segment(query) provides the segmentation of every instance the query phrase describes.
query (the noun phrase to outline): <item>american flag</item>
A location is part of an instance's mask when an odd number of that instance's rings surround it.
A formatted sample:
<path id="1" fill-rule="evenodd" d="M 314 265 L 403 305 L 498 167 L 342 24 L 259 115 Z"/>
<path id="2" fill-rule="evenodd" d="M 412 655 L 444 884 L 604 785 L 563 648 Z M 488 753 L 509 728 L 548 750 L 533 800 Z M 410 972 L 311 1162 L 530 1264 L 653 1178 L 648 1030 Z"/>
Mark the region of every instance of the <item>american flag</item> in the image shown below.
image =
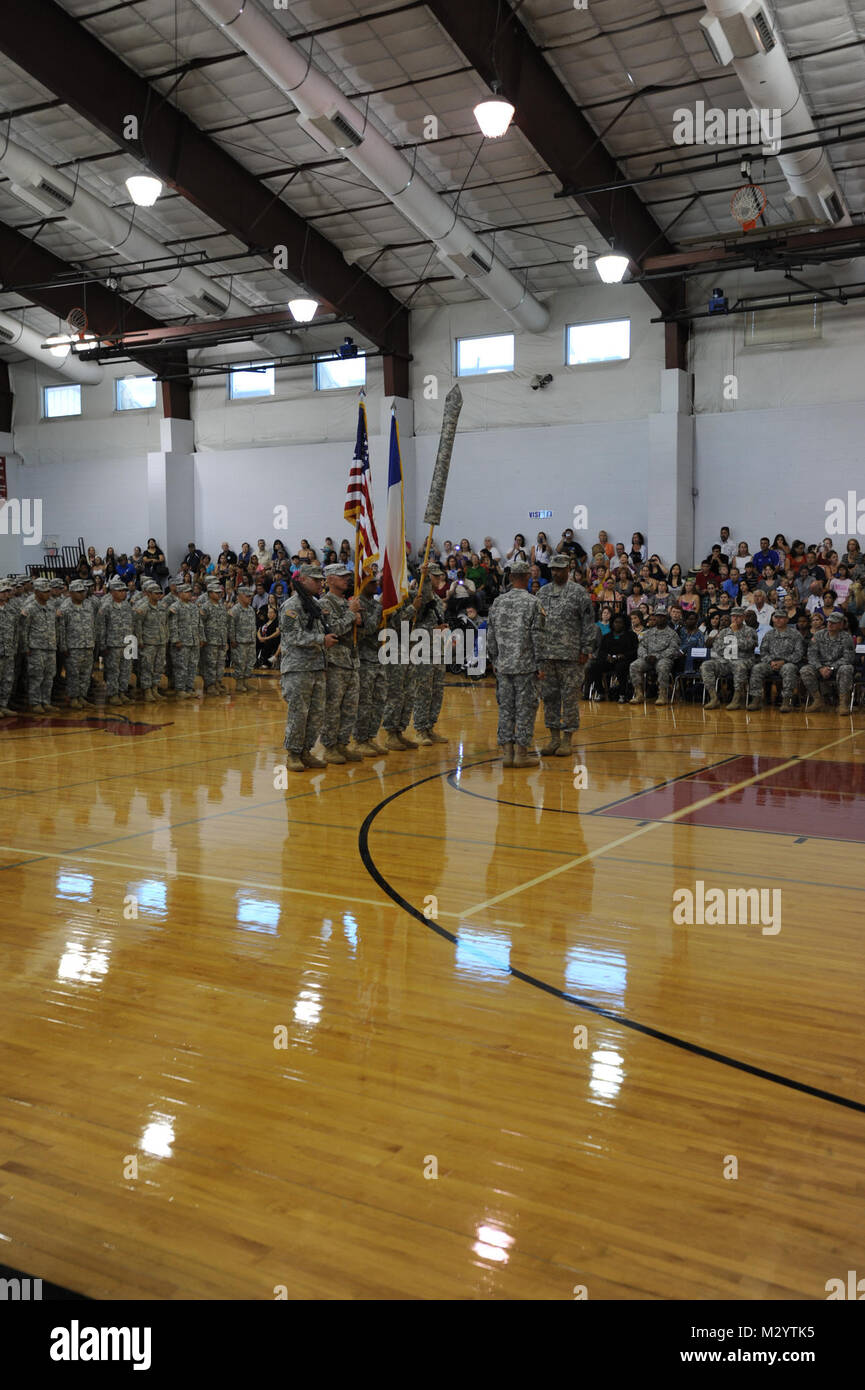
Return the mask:
<path id="1" fill-rule="evenodd" d="M 377 561 L 379 557 L 379 543 L 375 525 L 370 487 L 371 477 L 367 421 L 365 405 L 362 400 L 359 404 L 357 436 L 343 517 L 355 527 L 357 535 L 356 572 L 362 574 L 364 565 Z"/>

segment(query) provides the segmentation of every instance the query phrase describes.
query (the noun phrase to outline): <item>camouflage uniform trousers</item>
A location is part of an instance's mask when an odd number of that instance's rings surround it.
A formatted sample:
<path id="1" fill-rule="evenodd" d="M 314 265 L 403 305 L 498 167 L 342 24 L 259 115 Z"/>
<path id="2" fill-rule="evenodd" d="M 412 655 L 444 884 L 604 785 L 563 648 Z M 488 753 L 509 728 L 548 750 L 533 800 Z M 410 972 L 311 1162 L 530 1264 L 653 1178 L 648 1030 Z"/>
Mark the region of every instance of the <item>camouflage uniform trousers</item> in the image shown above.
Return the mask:
<path id="1" fill-rule="evenodd" d="M 717 681 L 721 679 L 732 679 L 734 692 L 741 692 L 747 687 L 749 676 L 753 663 L 751 659 L 743 659 L 728 660 L 720 658 L 711 658 L 701 663 L 700 674 L 704 685 L 710 693 L 715 691 Z"/>
<path id="2" fill-rule="evenodd" d="M 381 726 L 387 688 L 387 672 L 384 664 L 376 663 L 361 663 L 359 670 L 359 695 L 357 716 L 355 726 L 355 738 L 358 743 L 364 743 L 375 737 Z"/>
<path id="3" fill-rule="evenodd" d="M 231 648 L 232 668 L 235 679 L 240 682 L 245 682 L 252 676 L 255 662 L 255 643 L 238 643 Z"/>
<path id="4" fill-rule="evenodd" d="M 798 685 L 799 669 L 793 662 L 785 662 L 779 671 L 773 671 L 770 660 L 758 660 L 751 670 L 749 689 L 751 697 L 763 698 L 764 682 L 770 678 L 774 681 L 781 680 L 783 699 L 789 701 L 797 691 Z"/>
<path id="5" fill-rule="evenodd" d="M 326 690 L 324 720 L 321 737 L 324 748 L 332 748 L 338 745 L 345 746 L 351 738 L 356 720 L 359 695 L 359 679 L 357 667 L 340 667 L 329 665 L 326 672 Z"/>
<path id="6" fill-rule="evenodd" d="M 428 732 L 435 726 L 441 710 L 443 700 L 445 680 L 445 667 L 439 664 L 420 665 L 415 669 L 413 715 L 415 729 L 420 733 Z"/>
<path id="7" fill-rule="evenodd" d="M 538 680 L 533 672 L 509 674 L 497 673 L 497 697 L 499 709 L 498 730 L 498 745 L 515 743 L 522 747 L 529 747 L 533 743 L 535 722 L 539 700 Z"/>
<path id="8" fill-rule="evenodd" d="M 284 744 L 286 750 L 299 755 L 312 749 L 321 732 L 325 712 L 326 676 L 323 670 L 284 672 L 281 677 L 282 696 L 287 705 L 287 713 Z"/>
<path id="9" fill-rule="evenodd" d="M 850 663 L 840 663 L 833 666 L 833 677 L 837 683 L 839 704 L 849 704 L 853 686 L 854 674 L 854 666 Z M 819 693 L 819 681 L 822 679 L 819 674 L 819 667 L 808 664 L 801 668 L 801 678 L 809 694 L 813 697 Z"/>
<path id="10" fill-rule="evenodd" d="M 92 647 L 70 649 L 66 654 L 66 679 L 67 693 L 70 699 L 82 699 L 88 694 L 93 668 L 94 651 Z"/>
<path id="11" fill-rule="evenodd" d="M 173 646 L 172 649 L 175 689 L 179 692 L 185 691 L 190 692 L 194 691 L 199 659 L 199 650 L 197 646 Z"/>
<path id="12" fill-rule="evenodd" d="M 132 666 L 132 658 L 125 658 L 123 646 L 106 648 L 103 652 L 103 660 L 106 694 L 110 697 L 120 694 L 125 694 L 128 688 Z"/>
<path id="13" fill-rule="evenodd" d="M 580 724 L 579 700 L 581 667 L 578 662 L 546 659 L 542 662 L 543 677 L 540 686 L 540 694 L 543 701 L 545 726 L 551 730 L 576 731 Z"/>
<path id="14" fill-rule="evenodd" d="M 166 649 L 164 643 L 160 643 L 152 645 L 142 645 L 139 654 L 139 688 L 144 691 L 154 688 L 158 688 L 164 670 Z"/>
<path id="15" fill-rule="evenodd" d="M 201 649 L 201 671 L 204 681 L 205 689 L 215 685 L 222 679 L 225 673 L 225 644 L 221 643 L 206 643 Z"/>
<path id="16" fill-rule="evenodd" d="M 417 669 L 405 664 L 386 665 L 386 697 L 382 722 L 383 727 L 387 733 L 402 733 L 407 727 L 411 716 L 415 674 Z"/>
<path id="17" fill-rule="evenodd" d="M 630 679 L 635 688 L 645 689 L 646 674 L 653 671 L 657 677 L 659 690 L 664 689 L 669 690 L 672 682 L 672 668 L 676 656 L 658 657 L 652 665 L 646 657 L 638 657 L 630 666 Z"/>
<path id="18" fill-rule="evenodd" d="M 51 702 L 52 686 L 56 668 L 56 654 L 55 650 L 35 649 L 27 652 L 27 678 L 28 698 L 30 706 L 43 705 Z"/>
<path id="19" fill-rule="evenodd" d="M 0 655 L 0 707 L 7 707 L 10 699 L 15 677 L 15 655 Z"/>

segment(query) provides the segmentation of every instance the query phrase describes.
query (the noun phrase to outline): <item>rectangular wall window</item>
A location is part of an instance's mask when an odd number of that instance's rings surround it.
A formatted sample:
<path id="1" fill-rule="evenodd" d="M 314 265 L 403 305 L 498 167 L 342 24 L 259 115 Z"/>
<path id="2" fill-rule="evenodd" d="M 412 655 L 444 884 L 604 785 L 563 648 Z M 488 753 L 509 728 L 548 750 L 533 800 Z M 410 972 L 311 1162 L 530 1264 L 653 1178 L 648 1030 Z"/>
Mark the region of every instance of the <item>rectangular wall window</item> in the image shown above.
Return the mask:
<path id="1" fill-rule="evenodd" d="M 52 419 L 80 415 L 82 412 L 81 387 L 78 383 L 54 386 L 47 386 L 43 388 L 43 416 L 47 419 Z"/>
<path id="2" fill-rule="evenodd" d="M 355 358 L 320 361 L 315 364 L 315 386 L 317 390 L 327 390 L 353 387 L 357 389 L 366 384 L 366 359 L 362 354 Z"/>
<path id="3" fill-rule="evenodd" d="M 232 369 L 229 374 L 229 397 L 233 400 L 241 400 L 259 397 L 273 396 L 275 389 L 275 370 L 273 365 L 249 365 Z"/>
<path id="4" fill-rule="evenodd" d="M 115 408 L 119 411 L 143 409 L 153 409 L 156 405 L 156 377 L 146 377 L 140 376 L 117 379 L 115 383 Z"/>
<path id="5" fill-rule="evenodd" d="M 630 320 L 620 320 L 594 323 L 569 325 L 567 329 L 566 348 L 566 365 L 576 365 L 627 360 L 630 356 Z"/>
<path id="6" fill-rule="evenodd" d="M 458 339 L 456 346 L 456 359 L 457 375 L 461 377 L 513 371 L 515 363 L 515 334 L 504 334 L 470 338 Z"/>

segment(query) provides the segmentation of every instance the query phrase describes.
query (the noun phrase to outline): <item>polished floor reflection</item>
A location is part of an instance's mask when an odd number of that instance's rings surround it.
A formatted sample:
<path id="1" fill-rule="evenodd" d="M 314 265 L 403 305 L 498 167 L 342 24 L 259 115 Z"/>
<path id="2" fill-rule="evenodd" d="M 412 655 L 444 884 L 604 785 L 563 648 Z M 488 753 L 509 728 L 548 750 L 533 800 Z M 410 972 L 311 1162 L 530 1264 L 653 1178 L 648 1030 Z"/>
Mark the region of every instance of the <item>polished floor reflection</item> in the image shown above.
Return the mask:
<path id="1" fill-rule="evenodd" d="M 442 723 L 451 744 L 284 780 L 277 685 L 262 680 L 254 697 L 160 708 L 127 737 L 119 720 L 6 721 L 0 732 L 0 929 L 4 966 L 0 987 L 0 1262 L 97 1298 L 575 1298 L 825 1298 L 825 1282 L 853 1267 L 861 1247 L 862 1029 L 862 716 L 705 713 L 701 708 L 586 707 L 573 761 L 552 758 L 531 772 L 505 771 L 496 757 L 492 684 L 449 688 Z M 700 881 L 713 888 L 781 890 L 783 926 L 674 924 L 673 894 Z"/>

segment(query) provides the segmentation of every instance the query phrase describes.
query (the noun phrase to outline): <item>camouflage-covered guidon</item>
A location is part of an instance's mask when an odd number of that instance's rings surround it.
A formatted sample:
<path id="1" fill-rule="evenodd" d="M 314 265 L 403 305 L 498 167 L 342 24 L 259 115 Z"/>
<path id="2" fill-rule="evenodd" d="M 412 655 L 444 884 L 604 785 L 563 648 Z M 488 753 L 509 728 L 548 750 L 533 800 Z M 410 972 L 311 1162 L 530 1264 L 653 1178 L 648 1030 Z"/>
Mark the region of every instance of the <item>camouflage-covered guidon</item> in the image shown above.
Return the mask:
<path id="1" fill-rule="evenodd" d="M 458 382 L 449 392 L 445 399 L 442 428 L 424 519 L 425 525 L 438 526 L 441 522 L 445 493 L 457 427 L 463 400 Z"/>

